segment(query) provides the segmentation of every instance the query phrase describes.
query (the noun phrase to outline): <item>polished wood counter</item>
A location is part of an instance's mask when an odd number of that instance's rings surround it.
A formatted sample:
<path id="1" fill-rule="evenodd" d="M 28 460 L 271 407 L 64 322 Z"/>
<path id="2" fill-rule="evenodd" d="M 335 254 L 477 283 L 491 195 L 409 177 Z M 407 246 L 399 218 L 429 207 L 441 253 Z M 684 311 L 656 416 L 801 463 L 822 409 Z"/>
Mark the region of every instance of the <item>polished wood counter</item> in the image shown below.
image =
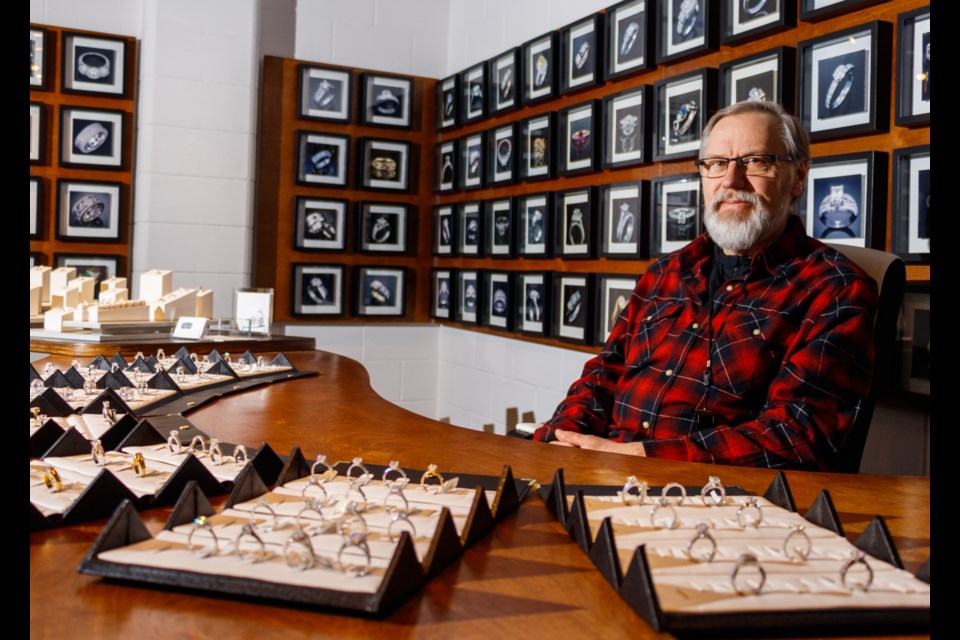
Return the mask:
<path id="1" fill-rule="evenodd" d="M 64 639 L 80 634 L 85 638 L 248 638 L 369 637 L 392 638 L 579 638 L 660 637 L 616 593 L 548 511 L 539 497 L 532 492 L 517 512 L 384 619 L 370 619 L 315 610 L 115 583 L 77 573 L 77 568 L 103 526 L 103 521 L 33 533 L 30 538 L 30 637 Z M 498 475 L 505 462 L 516 476 L 548 484 L 557 468 L 563 468 L 567 483 L 620 485 L 631 473 L 658 486 L 673 481 L 701 487 L 710 475 L 719 475 L 724 483 L 762 494 L 776 475 L 775 471 L 672 462 L 569 449 L 478 432 L 427 419 L 385 401 L 370 388 L 368 374 L 357 361 L 323 352 L 286 353 L 297 368 L 317 370 L 321 375 L 270 385 L 224 398 L 187 416 L 196 426 L 226 442 L 255 447 L 266 441 L 283 456 L 297 445 L 309 459 L 322 452 L 335 461 L 359 456 L 377 465 L 398 459 L 403 467 L 421 469 L 434 462 L 441 471 Z M 854 541 L 875 515 L 884 516 L 906 568 L 915 573 L 930 555 L 930 483 L 928 478 L 786 472 L 800 514 L 807 510 L 822 488 L 828 488 L 848 537 Z M 159 532 L 171 510 L 162 508 L 141 513 L 151 533 Z"/>

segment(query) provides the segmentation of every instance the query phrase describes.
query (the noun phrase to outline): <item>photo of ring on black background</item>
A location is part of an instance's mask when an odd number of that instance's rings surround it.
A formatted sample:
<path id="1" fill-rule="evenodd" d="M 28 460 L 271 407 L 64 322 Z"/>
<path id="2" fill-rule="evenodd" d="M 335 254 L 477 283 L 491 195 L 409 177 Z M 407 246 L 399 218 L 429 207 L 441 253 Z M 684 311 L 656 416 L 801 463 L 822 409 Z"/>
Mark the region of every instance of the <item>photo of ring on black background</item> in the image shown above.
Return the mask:
<path id="1" fill-rule="evenodd" d="M 668 109 L 670 126 L 668 132 L 670 143 L 677 144 L 694 140 L 699 140 L 700 136 L 697 114 L 702 102 L 700 91 L 692 91 L 675 95 L 668 97 Z"/>
<path id="2" fill-rule="evenodd" d="M 407 229 L 409 216 L 408 205 L 399 203 L 362 202 L 358 205 L 360 233 L 358 245 L 359 250 L 363 252 L 375 252 L 379 253 L 388 252 L 402 253 L 407 251 Z"/>
<path id="3" fill-rule="evenodd" d="M 62 35 L 62 61 L 61 86 L 63 91 L 71 93 L 106 94 L 121 96 L 126 93 L 127 57 L 127 42 L 123 39 L 88 35 L 64 31 Z"/>
<path id="4" fill-rule="evenodd" d="M 652 179 L 651 233 L 650 257 L 655 257 L 680 249 L 701 233 L 700 197 L 700 184 L 699 173 L 677 175 Z"/>
<path id="5" fill-rule="evenodd" d="M 513 320 L 514 302 L 511 294 L 513 278 L 511 272 L 489 271 L 484 271 L 482 275 L 483 297 L 483 325 L 490 327 L 508 330 L 513 330 Z"/>
<path id="6" fill-rule="evenodd" d="M 444 193 L 453 192 L 456 187 L 456 168 L 458 160 L 457 155 L 457 140 L 449 140 L 437 144 L 435 153 L 436 157 L 436 168 L 437 174 L 435 187 L 438 192 Z"/>
<path id="7" fill-rule="evenodd" d="M 558 171 L 562 174 L 569 174 L 594 170 L 597 164 L 598 136 L 597 115 L 600 105 L 600 101 L 592 101 L 572 106 L 561 110 L 558 115 L 559 147 L 559 162 Z"/>
<path id="8" fill-rule="evenodd" d="M 311 65 L 301 64 L 299 68 L 299 116 L 304 118 L 333 121 L 345 123 L 350 121 L 351 113 L 352 74 L 351 70 Z"/>
<path id="9" fill-rule="evenodd" d="M 411 110 L 413 87 L 413 79 L 405 76 L 397 76 L 367 72 L 361 74 L 361 87 L 362 99 L 361 124 L 400 128 L 410 128 L 412 123 Z"/>
<path id="10" fill-rule="evenodd" d="M 516 289 L 515 294 L 517 302 L 516 309 L 516 316 L 514 325 L 517 331 L 531 335 L 544 336 L 549 335 L 550 325 L 550 318 L 551 272 L 517 272 L 514 277 Z"/>
<path id="11" fill-rule="evenodd" d="M 479 298 L 480 294 L 480 276 L 478 270 L 458 270 L 455 274 L 455 289 L 457 304 L 455 311 L 455 320 L 470 324 L 478 324 L 480 320 Z"/>
<path id="12" fill-rule="evenodd" d="M 404 282 L 406 269 L 402 267 L 387 267 L 357 266 L 355 270 L 356 296 L 357 302 L 355 314 L 359 316 L 404 316 L 405 298 L 405 289 Z"/>
<path id="13" fill-rule="evenodd" d="M 431 317 L 443 319 L 450 319 L 452 316 L 455 299 L 453 291 L 454 287 L 453 275 L 453 271 L 449 269 L 433 269 L 431 272 L 431 306 L 430 313 Z"/>
<path id="14" fill-rule="evenodd" d="M 436 85 L 436 129 L 443 130 L 451 128 L 458 124 L 458 113 L 459 75 L 453 75 L 438 81 Z"/>
<path id="15" fill-rule="evenodd" d="M 486 114 L 486 101 L 485 97 L 486 81 L 486 62 L 481 62 L 469 68 L 461 73 L 460 80 L 461 93 L 460 100 L 461 125 L 483 118 Z"/>
<path id="16" fill-rule="evenodd" d="M 931 233 L 934 222 L 931 212 L 931 167 L 930 144 L 893 150 L 893 187 L 891 243 L 891 250 L 908 263 L 929 263 L 930 253 Z"/>
<path id="17" fill-rule="evenodd" d="M 517 205 L 519 214 L 518 229 L 518 255 L 523 256 L 548 256 L 552 249 L 552 223 L 550 207 L 552 202 L 552 194 L 546 193 L 521 196 Z"/>
<path id="18" fill-rule="evenodd" d="M 479 255 L 481 246 L 481 203 L 473 201 L 460 204 L 458 210 L 458 252 L 462 255 Z"/>
<path id="19" fill-rule="evenodd" d="M 512 257 L 514 250 L 514 219 L 513 198 L 507 197 L 493 200 L 488 200 L 483 203 L 483 232 L 484 254 L 489 257 L 500 258 Z"/>
<path id="20" fill-rule="evenodd" d="M 721 107 L 725 107 L 737 102 L 750 100 L 777 102 L 784 106 L 787 110 L 792 111 L 795 103 L 795 83 L 796 49 L 782 46 L 723 63 L 719 66 Z"/>
<path id="21" fill-rule="evenodd" d="M 605 343 L 616 321 L 629 302 L 638 279 L 623 275 L 602 274 L 597 276 L 597 302 L 595 306 L 595 316 L 596 316 L 594 341 L 597 345 Z"/>
<path id="22" fill-rule="evenodd" d="M 595 84 L 600 79 L 602 64 L 602 52 L 598 47 L 598 37 L 602 30 L 602 14 L 596 13 L 572 23 L 560 29 L 561 66 L 560 81 L 560 93 L 562 94 Z"/>
<path id="23" fill-rule="evenodd" d="M 519 106 L 519 95 L 516 88 L 523 85 L 519 67 L 520 51 L 518 47 L 514 47 L 491 58 L 487 63 L 487 89 L 486 93 L 488 114 L 493 115 Z"/>
<path id="24" fill-rule="evenodd" d="M 307 264 L 293 264 L 292 301 L 292 313 L 299 315 L 341 315 L 344 310 L 343 296 L 344 286 L 344 269 L 343 265 Z"/>
<path id="25" fill-rule="evenodd" d="M 453 205 L 443 205 L 434 208 L 432 213 L 433 241 L 433 255 L 454 255 L 454 220 Z"/>
<path id="26" fill-rule="evenodd" d="M 346 209 L 347 200 L 297 197 L 295 204 L 295 233 L 294 248 L 302 250 L 341 250 L 345 248 L 346 240 L 345 228 L 347 223 Z"/>
<path id="27" fill-rule="evenodd" d="M 822 60 L 817 63 L 821 81 L 818 88 L 820 104 L 823 110 L 823 114 L 826 118 L 864 112 L 866 108 L 865 101 L 866 80 L 864 74 L 866 68 L 866 51 L 856 51 L 844 55 Z"/>
<path id="28" fill-rule="evenodd" d="M 703 0 L 669 0 L 674 27 L 672 31 L 671 44 L 680 44 L 703 36 L 704 32 L 703 12 L 702 10 Z"/>
<path id="29" fill-rule="evenodd" d="M 509 184 L 515 180 L 516 152 L 517 147 L 516 138 L 516 125 L 511 122 L 489 130 L 485 133 L 486 139 L 486 182 L 487 186 Z"/>
<path id="30" fill-rule="evenodd" d="M 521 178 L 531 180 L 547 178 L 551 177 L 554 163 L 553 158 L 553 133 L 556 115 L 552 113 L 546 113 L 523 120 L 520 124 L 520 136 L 522 151 Z"/>
<path id="31" fill-rule="evenodd" d="M 930 84 L 931 78 L 931 20 L 930 5 L 902 13 L 897 16 L 897 48 L 895 65 L 896 73 L 896 100 L 895 123 L 900 126 L 914 127 L 929 125 L 931 104 Z"/>
<path id="32" fill-rule="evenodd" d="M 699 150 L 701 134 L 704 126 L 715 107 L 717 91 L 718 71 L 709 67 L 654 83 L 656 133 L 655 131 L 654 161 L 678 159 L 687 157 L 695 158 Z"/>
<path id="33" fill-rule="evenodd" d="M 595 214 L 596 190 L 590 186 L 558 193 L 554 195 L 556 228 L 556 253 L 564 258 L 586 258 L 593 257 L 595 241 Z"/>
<path id="34" fill-rule="evenodd" d="M 807 232 L 811 237 L 834 243 L 874 248 L 884 246 L 884 224 L 874 224 L 874 212 L 885 211 L 886 203 L 887 154 L 880 152 L 862 152 L 860 153 L 812 158 L 806 188 L 799 201 L 800 214 L 805 220 Z"/>
<path id="35" fill-rule="evenodd" d="M 361 184 L 364 189 L 404 192 L 408 190 L 410 185 L 411 151 L 411 143 L 405 141 L 363 138 L 359 141 L 361 160 Z"/>
<path id="36" fill-rule="evenodd" d="M 330 273 L 315 273 L 309 275 L 303 279 L 301 293 L 301 297 L 306 305 L 331 306 L 336 304 L 335 296 L 336 292 L 334 275 Z"/>
<path id="37" fill-rule="evenodd" d="M 69 166 L 90 166 L 107 169 L 120 169 L 124 162 L 123 145 L 125 113 L 121 111 L 84 109 L 71 107 L 60 107 L 60 163 Z"/>
<path id="38" fill-rule="evenodd" d="M 591 285 L 594 275 L 583 273 L 554 273 L 551 302 L 552 314 L 552 335 L 562 340 L 586 345 L 591 338 L 591 320 L 592 298 Z"/>
<path id="39" fill-rule="evenodd" d="M 58 180 L 57 223 L 56 234 L 58 239 L 67 240 L 104 241 L 115 241 L 120 239 L 121 195 L 122 184 L 110 182 Z"/>
<path id="40" fill-rule="evenodd" d="M 721 44 L 731 44 L 774 34 L 796 26 L 796 2 L 780 0 L 730 0 L 722 3 Z"/>
<path id="41" fill-rule="evenodd" d="M 551 32 L 528 41 L 521 46 L 523 54 L 524 86 L 523 103 L 528 104 L 548 98 L 556 94 L 555 82 L 557 75 L 555 65 L 555 61 L 558 38 L 557 32 Z"/>
<path id="42" fill-rule="evenodd" d="M 465 137 L 459 140 L 460 156 L 460 174 L 459 185 L 463 190 L 479 188 L 483 186 L 483 133 L 479 132 Z"/>
<path id="43" fill-rule="evenodd" d="M 817 207 L 817 212 L 813 220 L 813 237 L 824 240 L 862 237 L 862 220 L 861 215 L 863 184 L 863 175 L 853 174 L 815 180 L 813 186 L 813 202 Z"/>
<path id="44" fill-rule="evenodd" d="M 350 142 L 350 137 L 334 134 L 299 131 L 298 135 L 297 178 L 298 182 L 308 184 L 317 184 L 327 186 L 346 186 L 347 182 L 348 153 Z"/>

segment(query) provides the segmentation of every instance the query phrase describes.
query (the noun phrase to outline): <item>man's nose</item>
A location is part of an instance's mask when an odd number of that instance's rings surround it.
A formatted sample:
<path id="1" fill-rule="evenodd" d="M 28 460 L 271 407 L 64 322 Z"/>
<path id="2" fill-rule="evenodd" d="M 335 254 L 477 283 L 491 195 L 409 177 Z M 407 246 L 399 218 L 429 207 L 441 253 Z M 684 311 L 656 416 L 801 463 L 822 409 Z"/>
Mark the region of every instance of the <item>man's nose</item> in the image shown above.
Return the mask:
<path id="1" fill-rule="evenodd" d="M 746 175 L 745 168 L 741 167 L 736 160 L 731 160 L 727 166 L 727 170 L 722 180 L 721 185 L 726 188 L 742 186 L 746 183 Z"/>

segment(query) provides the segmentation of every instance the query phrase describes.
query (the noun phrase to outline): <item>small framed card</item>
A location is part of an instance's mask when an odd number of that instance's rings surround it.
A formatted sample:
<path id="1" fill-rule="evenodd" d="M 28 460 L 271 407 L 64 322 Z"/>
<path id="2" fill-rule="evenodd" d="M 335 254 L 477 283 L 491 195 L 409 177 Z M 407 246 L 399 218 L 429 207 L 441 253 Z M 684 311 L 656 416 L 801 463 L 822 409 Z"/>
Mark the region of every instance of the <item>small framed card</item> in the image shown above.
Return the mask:
<path id="1" fill-rule="evenodd" d="M 931 17 L 929 6 L 900 14 L 897 20 L 897 41 L 896 112 L 895 123 L 899 126 L 921 126 L 930 124 L 930 35 Z"/>
<path id="2" fill-rule="evenodd" d="M 57 217 L 56 236 L 58 240 L 68 240 L 92 242 L 120 241 L 121 231 L 121 221 L 124 205 L 124 186 L 118 182 L 90 181 L 79 181 L 59 179 L 57 183 Z"/>
<path id="3" fill-rule="evenodd" d="M 114 110 L 88 109 L 63 106 L 60 110 L 60 141 L 59 160 L 61 165 L 105 169 L 120 169 L 124 164 L 124 145 L 125 115 L 123 111 Z"/>
<path id="4" fill-rule="evenodd" d="M 796 50 L 791 47 L 779 47 L 720 64 L 719 70 L 720 80 L 720 103 L 722 108 L 741 101 L 770 101 L 780 103 L 789 112 L 793 112 L 795 101 L 795 77 Z"/>
<path id="5" fill-rule="evenodd" d="M 433 208 L 432 214 L 433 240 L 433 255 L 442 256 L 450 256 L 455 255 L 454 237 L 456 237 L 454 205 L 441 205 Z"/>
<path id="6" fill-rule="evenodd" d="M 477 201 L 468 201 L 458 205 L 458 221 L 457 249 L 460 256 L 479 256 L 481 252 L 481 203 Z"/>
<path id="7" fill-rule="evenodd" d="M 348 200 L 296 196 L 294 208 L 294 248 L 298 250 L 313 251 L 342 251 L 346 249 L 348 218 L 347 214 Z"/>
<path id="8" fill-rule="evenodd" d="M 347 123 L 351 121 L 352 93 L 353 89 L 352 70 L 305 64 L 300 64 L 299 69 L 299 97 L 298 116 L 302 118 Z"/>
<path id="9" fill-rule="evenodd" d="M 47 56 L 49 33 L 45 28 L 31 25 L 29 28 L 30 34 L 30 90 L 48 90 Z"/>
<path id="10" fill-rule="evenodd" d="M 516 180 L 516 159 L 517 155 L 516 123 L 510 122 L 485 131 L 486 141 L 486 163 L 487 167 L 486 182 L 487 186 L 498 186 L 510 184 Z"/>
<path id="11" fill-rule="evenodd" d="M 907 262 L 930 262 L 930 232 L 931 228 L 930 207 L 930 186 L 931 178 L 930 145 L 923 145 L 894 150 L 893 163 L 893 190 L 891 250 Z"/>
<path id="12" fill-rule="evenodd" d="M 596 13 L 564 27 L 560 32 L 560 38 L 562 69 L 560 75 L 560 94 L 565 94 L 595 85 L 600 81 L 603 69 L 601 60 L 603 27 L 602 14 Z"/>
<path id="13" fill-rule="evenodd" d="M 623 274 L 597 274 L 596 281 L 594 311 L 595 316 L 594 331 L 594 344 L 605 344 L 614 325 L 630 301 L 637 282 L 637 277 Z"/>
<path id="14" fill-rule="evenodd" d="M 646 229 L 644 207 L 648 197 L 649 182 L 640 180 L 638 181 L 601 185 L 599 194 L 600 220 L 599 232 L 600 240 L 600 255 L 611 258 L 638 259 L 648 252 L 643 249 L 642 230 Z"/>
<path id="15" fill-rule="evenodd" d="M 593 297 L 594 275 L 586 273 L 570 273 L 565 272 L 554 274 L 551 302 L 552 312 L 552 335 L 560 340 L 577 344 L 590 344 L 593 339 Z"/>
<path id="16" fill-rule="evenodd" d="M 370 253 L 405 253 L 407 249 L 409 210 L 409 205 L 402 203 L 372 202 L 359 202 L 358 206 L 359 230 L 358 245 L 359 252 Z"/>
<path id="17" fill-rule="evenodd" d="M 355 266 L 354 282 L 355 286 L 355 303 L 354 314 L 358 316 L 391 317 L 401 317 L 405 315 L 405 303 L 406 291 L 405 284 L 407 267 L 371 266 Z"/>
<path id="18" fill-rule="evenodd" d="M 459 162 L 460 169 L 459 184 L 462 190 L 480 189 L 483 185 L 484 173 L 483 169 L 484 165 L 483 158 L 484 147 L 483 132 L 479 131 L 464 137 L 459 140 L 460 157 Z"/>
<path id="19" fill-rule="evenodd" d="M 461 92 L 460 96 L 461 104 L 460 111 L 462 125 L 482 119 L 486 114 L 486 62 L 481 62 L 462 72 L 460 78 Z"/>
<path id="20" fill-rule="evenodd" d="M 520 68 L 520 47 L 514 47 L 488 61 L 488 80 L 487 97 L 488 111 L 490 115 L 499 114 L 517 108 L 520 102 L 520 95 L 517 90 L 521 79 Z"/>
<path id="21" fill-rule="evenodd" d="M 361 138 L 359 144 L 361 187 L 365 189 L 399 192 L 406 192 L 410 190 L 411 180 L 410 169 L 412 165 L 411 159 L 412 147 L 411 143 L 401 140 Z"/>
<path id="22" fill-rule="evenodd" d="M 644 85 L 607 96 L 602 101 L 603 126 L 602 135 L 602 168 L 614 168 L 642 164 L 649 161 L 648 127 L 651 110 L 651 87 Z"/>
<path id="23" fill-rule="evenodd" d="M 274 293 L 274 288 L 242 288 L 234 290 L 234 318 L 243 333 L 248 334 L 270 335 L 272 328 Z"/>
<path id="24" fill-rule="evenodd" d="M 458 140 L 454 139 L 438 143 L 435 147 L 437 174 L 435 187 L 438 193 L 451 193 L 457 190 L 457 167 L 459 163 L 458 152 Z"/>
<path id="25" fill-rule="evenodd" d="M 701 233 L 700 196 L 700 177 L 697 173 L 655 178 L 651 181 L 651 208 L 650 257 L 655 258 L 679 249 L 687 245 Z"/>
<path id="26" fill-rule="evenodd" d="M 42 103 L 33 102 L 29 104 L 30 122 L 30 165 L 45 164 L 45 159 L 46 135 L 45 137 L 46 126 L 45 107 Z"/>
<path id="27" fill-rule="evenodd" d="M 886 199 L 887 153 L 871 151 L 815 158 L 811 160 L 806 189 L 799 202 L 801 214 L 806 222 L 807 233 L 812 237 L 833 243 L 872 248 L 884 247 Z"/>
<path id="28" fill-rule="evenodd" d="M 430 316 L 439 319 L 452 319 L 456 300 L 454 270 L 450 269 L 431 269 L 431 305 Z"/>
<path id="29" fill-rule="evenodd" d="M 459 75 L 453 75 L 436 82 L 436 128 L 440 131 L 448 130 L 458 125 L 460 81 Z"/>
<path id="30" fill-rule="evenodd" d="M 930 396 L 931 352 L 930 348 L 931 314 L 930 295 L 929 291 L 907 289 L 904 295 L 903 306 L 898 329 L 899 333 L 902 357 L 902 388 L 910 392 Z"/>
<path id="31" fill-rule="evenodd" d="M 350 147 L 350 137 L 344 135 L 306 131 L 298 131 L 297 182 L 302 184 L 335 187 L 348 186 L 348 158 Z"/>
<path id="32" fill-rule="evenodd" d="M 556 228 L 556 255 L 565 259 L 584 258 L 594 257 L 596 218 L 595 212 L 596 190 L 592 187 L 583 187 L 560 192 L 554 195 Z"/>
<path id="33" fill-rule="evenodd" d="M 549 335 L 550 327 L 551 293 L 551 272 L 517 272 L 514 277 L 515 283 L 514 299 L 518 301 L 516 305 L 515 329 L 521 333 L 529 335 L 542 336 Z"/>
<path id="34" fill-rule="evenodd" d="M 604 10 L 605 45 L 605 79 L 611 80 L 629 75 L 653 67 L 653 39 L 652 29 L 655 24 L 652 14 L 656 5 L 655 0 L 626 0 Z"/>
<path id="35" fill-rule="evenodd" d="M 558 115 L 559 149 L 558 173 L 568 175 L 596 170 L 599 153 L 598 134 L 600 130 L 598 118 L 599 101 L 589 101 L 560 110 Z"/>
<path id="36" fill-rule="evenodd" d="M 660 161 L 696 157 L 699 150 L 702 132 L 713 110 L 713 106 L 716 102 L 717 70 L 709 67 L 654 83 L 656 122 L 654 152 L 654 161 Z"/>
<path id="37" fill-rule="evenodd" d="M 77 277 L 92 277 L 99 283 L 110 278 L 116 277 L 119 273 L 120 257 L 115 256 L 67 253 L 55 253 L 53 257 L 53 268 L 68 267 L 76 268 Z"/>
<path id="38" fill-rule="evenodd" d="M 522 195 L 517 198 L 518 217 L 517 226 L 518 241 L 517 245 L 518 249 L 517 253 L 521 257 L 549 257 L 552 246 L 551 225 L 551 213 L 552 193 L 539 193 Z"/>
<path id="39" fill-rule="evenodd" d="M 657 41 L 658 45 L 657 60 L 659 64 L 676 61 L 716 49 L 716 33 L 718 24 L 715 0 L 658 0 L 657 19 Z"/>
<path id="40" fill-rule="evenodd" d="M 68 93 L 99 94 L 115 97 L 124 97 L 128 89 L 126 85 L 128 48 L 126 39 L 101 36 L 94 36 L 73 32 L 65 31 L 61 33 L 62 43 L 62 67 L 61 90 Z"/>
<path id="41" fill-rule="evenodd" d="M 340 316 L 344 314 L 344 290 L 344 265 L 294 263 L 292 267 L 292 314 L 300 316 Z"/>
<path id="42" fill-rule="evenodd" d="M 722 13 L 721 44 L 734 44 L 761 37 L 765 37 L 795 27 L 797 22 L 797 4 L 791 0 L 727 0 L 722 3 Z"/>
<path id="43" fill-rule="evenodd" d="M 198 317 L 179 316 L 175 326 L 171 334 L 174 339 L 197 340 L 202 339 L 207 329 L 208 318 Z"/>
<path id="44" fill-rule="evenodd" d="M 513 274 L 507 271 L 482 271 L 483 300 L 481 324 L 488 327 L 509 331 L 513 330 L 514 308 L 515 304 L 514 297 Z"/>
<path id="45" fill-rule="evenodd" d="M 520 137 L 522 148 L 522 155 L 520 165 L 520 177 L 525 180 L 547 179 L 552 177 L 554 164 L 553 136 L 555 116 L 553 113 L 545 113 L 522 120 L 520 124 Z"/>
<path id="46" fill-rule="evenodd" d="M 503 197 L 484 202 L 484 214 L 483 237 L 486 256 L 496 258 L 512 258 L 515 252 L 514 215 L 514 199 L 510 197 Z"/>
<path id="47" fill-rule="evenodd" d="M 533 104 L 551 98 L 557 94 L 558 44 L 558 37 L 556 32 L 550 32 L 522 44 L 524 75 L 523 104 Z"/>
<path id="48" fill-rule="evenodd" d="M 473 269 L 458 269 L 455 273 L 456 306 L 455 311 L 457 321 L 468 324 L 479 324 L 481 316 L 480 297 L 481 286 L 480 279 L 480 271 Z"/>
<path id="49" fill-rule="evenodd" d="M 30 239 L 41 239 L 43 232 L 43 207 L 44 199 L 42 178 L 30 176 L 30 192 L 29 199 L 30 211 L 29 234 Z"/>
<path id="50" fill-rule="evenodd" d="M 412 128 L 413 78 L 406 76 L 391 75 L 369 72 L 360 75 L 362 111 L 361 109 L 361 124 L 407 129 Z"/>

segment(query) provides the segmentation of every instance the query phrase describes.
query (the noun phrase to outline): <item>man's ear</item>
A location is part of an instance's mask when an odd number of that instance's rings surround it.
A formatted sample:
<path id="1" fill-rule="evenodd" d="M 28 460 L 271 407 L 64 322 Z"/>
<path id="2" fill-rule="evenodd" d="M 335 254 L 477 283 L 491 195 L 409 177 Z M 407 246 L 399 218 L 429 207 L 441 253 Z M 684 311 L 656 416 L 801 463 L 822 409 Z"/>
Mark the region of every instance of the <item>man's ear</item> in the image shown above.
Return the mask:
<path id="1" fill-rule="evenodd" d="M 809 165 L 809 161 L 803 160 L 796 163 L 796 172 L 795 181 L 791 189 L 791 196 L 793 200 L 799 198 L 805 188 L 808 175 Z"/>

